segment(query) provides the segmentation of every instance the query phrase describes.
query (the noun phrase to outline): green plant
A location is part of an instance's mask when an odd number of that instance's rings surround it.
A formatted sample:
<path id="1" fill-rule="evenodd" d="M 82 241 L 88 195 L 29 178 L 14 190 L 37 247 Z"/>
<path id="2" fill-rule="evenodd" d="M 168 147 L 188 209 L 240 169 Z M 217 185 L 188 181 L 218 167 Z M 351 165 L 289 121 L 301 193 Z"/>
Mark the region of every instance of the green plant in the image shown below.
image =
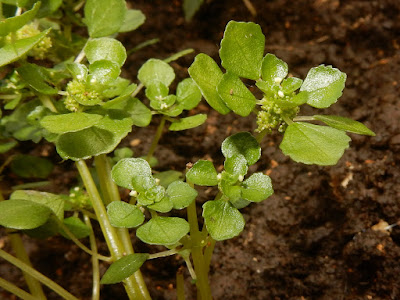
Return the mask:
<path id="1" fill-rule="evenodd" d="M 183 51 L 165 60 L 149 59 L 138 71 L 138 84 L 119 76 L 127 55 L 125 48 L 115 37 L 118 33 L 135 30 L 145 19 L 139 11 L 127 9 L 124 0 L 89 0 L 76 6 L 71 2 L 32 3 L 28 1 L 10 1 L 2 5 L 4 17 L 9 16 L 0 25 L 2 44 L 0 62 L 7 72 L 1 86 L 6 113 L 1 120 L 2 150 L 7 151 L 19 141 L 31 140 L 37 142 L 43 138 L 53 143 L 62 159 L 74 161 L 84 185 L 71 188 L 69 196 L 28 190 L 15 190 L 7 200 L 0 203 L 0 224 L 8 229 L 17 258 L 0 249 L 0 256 L 23 270 L 31 294 L 2 279 L 0 286 L 25 299 L 46 299 L 39 283 L 45 284 L 65 299 L 77 298 L 32 268 L 16 231 L 41 238 L 59 234 L 71 240 L 92 257 L 93 273 L 93 299 L 99 299 L 99 285 L 123 282 L 130 299 L 151 299 L 139 269 L 146 260 L 178 254 L 183 258 L 197 286 L 199 299 L 211 299 L 208 272 L 215 243 L 238 236 L 246 224 L 239 210 L 253 202 L 261 202 L 273 194 L 271 179 L 260 171 L 248 175 L 249 168 L 261 158 L 260 140 L 275 127 L 285 134 L 280 148 L 298 162 L 334 165 L 348 146 L 349 139 L 344 131 L 373 135 L 363 124 L 342 117 L 316 115 L 311 117 L 297 116 L 300 105 L 307 104 L 317 108 L 325 108 L 336 102 L 342 92 L 346 75 L 335 68 L 322 66 L 311 69 L 305 80 L 287 76 L 287 65 L 272 54 L 264 55 L 264 37 L 259 26 L 253 23 L 230 22 L 226 28 L 220 52 L 225 75 L 211 57 L 199 53 L 189 70 L 190 77 L 179 82 L 175 94 L 170 94 L 169 87 L 175 78 L 175 73 L 168 63 L 191 51 Z M 221 147 L 225 159 L 223 172 L 218 173 L 210 161 L 200 160 L 188 167 L 185 173 L 170 171 L 153 174 L 152 166 L 156 163 L 152 158 L 166 122 L 170 122 L 169 130 L 185 130 L 205 123 L 206 115 L 200 114 L 188 117 L 180 117 L 183 111 L 195 108 L 203 96 L 218 113 L 226 114 L 231 111 L 243 117 L 256 112 L 259 133 L 256 137 L 245 131 L 226 138 Z M 148 126 L 153 115 L 160 115 L 160 122 L 149 151 L 144 158 L 135 158 L 129 149 L 116 150 L 112 159 L 105 155 L 114 151 L 133 126 Z M 13 171 L 23 177 L 46 177 L 51 167 L 47 162 L 18 155 L 13 162 Z M 218 195 L 203 205 L 204 227 L 200 228 L 196 207 L 197 192 L 194 185 L 218 187 Z M 168 250 L 153 254 L 134 252 L 128 229 L 136 228 L 136 236 L 147 244 L 165 246 Z M 99 223 L 110 253 L 108 257 L 98 253 L 92 220 Z M 253 79 L 263 94 L 262 100 L 257 100 L 240 78 Z M 86 26 L 89 38 L 73 34 L 73 26 Z M 118 186 L 131 190 L 129 202 L 121 201 Z M 111 264 L 100 282 L 99 259 Z M 172 217 L 169 213 L 173 210 L 187 209 L 187 218 Z M 182 277 L 178 274 L 177 292 L 181 300 L 183 294 Z M 137 98 L 143 88 L 149 107 Z M 94 170 L 90 169 L 85 161 L 94 157 Z M 79 239 L 89 237 L 90 248 L 86 247 Z M 301 121 L 323 121 L 327 127 Z M 65 219 L 65 212 L 72 212 L 72 216 Z M 83 6 L 84 18 L 78 13 Z"/>

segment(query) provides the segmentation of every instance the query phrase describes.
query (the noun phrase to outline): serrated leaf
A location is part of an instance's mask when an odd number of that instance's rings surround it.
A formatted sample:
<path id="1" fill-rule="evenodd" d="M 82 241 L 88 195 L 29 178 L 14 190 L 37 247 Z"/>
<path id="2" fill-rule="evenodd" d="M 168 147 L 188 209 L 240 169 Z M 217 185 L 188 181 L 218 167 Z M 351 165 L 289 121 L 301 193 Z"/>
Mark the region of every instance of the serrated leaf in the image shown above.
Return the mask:
<path id="1" fill-rule="evenodd" d="M 261 155 L 261 148 L 259 144 L 255 138 L 251 134 L 247 132 L 240 132 L 229 137 L 224 140 L 221 146 L 222 153 L 226 158 L 231 157 L 235 155 L 243 155 L 247 161 L 248 165 L 252 165 L 257 162 Z"/>
<path id="2" fill-rule="evenodd" d="M 221 200 L 217 200 L 213 201 L 207 201 L 203 206 L 203 216 L 206 227 L 212 238 L 218 241 L 220 241 L 232 238 L 238 235 L 243 231 L 245 223 L 244 219 L 242 215 L 239 210 L 234 207 L 228 202 Z"/>
<path id="3" fill-rule="evenodd" d="M 132 31 L 136 29 L 142 25 L 145 21 L 146 19 L 145 15 L 139 10 L 129 9 L 126 12 L 124 20 L 122 25 L 119 30 L 119 32 L 127 32 Z"/>
<path id="4" fill-rule="evenodd" d="M 111 175 L 113 180 L 117 185 L 133 190 L 134 188 L 132 184 L 133 179 L 138 176 L 148 177 L 152 177 L 152 171 L 150 166 L 148 162 L 141 158 L 127 158 L 119 161 L 112 169 Z"/>
<path id="5" fill-rule="evenodd" d="M 19 230 L 36 228 L 44 224 L 49 218 L 52 212 L 49 208 L 43 205 L 27 200 L 17 199 L 0 202 L 0 225 L 9 228 L 17 229 Z"/>
<path id="6" fill-rule="evenodd" d="M 341 130 L 363 135 L 375 136 L 375 133 L 369 129 L 363 124 L 357 121 L 347 118 L 339 116 L 327 115 L 314 115 L 313 117 L 317 120 L 324 122 L 326 124 L 331 127 Z"/>
<path id="7" fill-rule="evenodd" d="M 307 96 L 307 104 L 314 107 L 319 108 L 326 108 L 336 102 L 338 98 L 342 95 L 342 92 L 345 86 L 346 74 L 335 68 L 328 66 L 320 65 L 320 66 L 312 68 L 308 73 L 300 89 L 301 92 L 305 92 Z"/>
<path id="8" fill-rule="evenodd" d="M 199 126 L 205 122 L 207 118 L 207 114 L 198 114 L 196 115 L 179 119 L 179 121 L 174 122 L 170 125 L 169 130 L 172 131 L 179 131 L 197 127 L 198 126 Z"/>
<path id="9" fill-rule="evenodd" d="M 31 10 L 29 10 L 22 14 L 18 16 L 8 18 L 0 22 L 0 36 L 5 36 L 12 32 L 16 31 L 32 20 L 33 20 L 38 11 L 40 7 L 40 3 L 35 3 Z"/>
<path id="10" fill-rule="evenodd" d="M 119 201 L 112 201 L 107 207 L 107 214 L 109 218 L 110 222 L 114 227 L 123 228 L 133 228 L 138 226 L 143 223 L 145 218 L 142 212 L 137 206 L 129 204 L 125 202 Z"/>
<path id="11" fill-rule="evenodd" d="M 176 91 L 177 101 L 182 108 L 186 110 L 190 110 L 197 106 L 200 101 L 201 101 L 201 96 L 202 98 L 201 92 L 192 78 L 186 78 L 179 83 Z"/>
<path id="12" fill-rule="evenodd" d="M 262 201 L 266 199 L 272 195 L 274 191 L 273 190 L 271 181 L 270 177 L 261 173 L 255 173 L 252 175 L 242 183 L 242 198 L 249 201 L 254 202 L 258 202 Z"/>
<path id="13" fill-rule="evenodd" d="M 123 65 L 127 57 L 125 48 L 122 43 L 115 39 L 111 38 L 104 37 L 102 38 L 98 38 L 89 40 L 86 45 L 84 49 L 87 58 L 90 64 L 92 64 L 97 61 L 101 60 L 105 60 L 112 61 L 118 64 L 119 68 Z"/>
<path id="14" fill-rule="evenodd" d="M 273 87 L 278 86 L 283 79 L 287 76 L 288 72 L 288 65 L 283 61 L 272 54 L 269 53 L 265 55 L 262 61 L 262 78 L 265 84 L 264 89 L 268 91 L 273 92 Z"/>
<path id="15" fill-rule="evenodd" d="M 224 36 L 221 42 L 220 54 L 222 66 L 227 70 L 241 77 L 255 80 L 260 79 L 262 62 L 265 44 L 265 37 L 263 34 L 259 25 L 251 22 L 246 23 L 242 22 L 230 21 L 227 25 L 224 34 Z"/>
<path id="16" fill-rule="evenodd" d="M 95 38 L 108 36 L 118 32 L 124 23 L 126 11 L 127 11 L 126 5 L 124 0 L 87 0 L 84 9 L 85 18 L 84 21 L 88 28 L 89 33 L 90 37 Z"/>
<path id="17" fill-rule="evenodd" d="M 111 265 L 107 270 L 103 276 L 100 282 L 102 284 L 114 284 L 120 282 L 129 277 L 137 271 L 149 257 L 149 254 L 143 253 L 136 253 L 132 254 L 129 254 L 119 259 L 113 263 Z"/>
<path id="18" fill-rule="evenodd" d="M 66 133 L 59 136 L 56 142 L 57 151 L 63 159 L 69 159 L 74 160 L 87 159 L 93 156 L 111 152 L 132 129 L 133 121 L 129 118 L 119 120 L 115 119 L 115 120 L 108 117 L 104 117 L 94 126 L 79 131 Z"/>
<path id="19" fill-rule="evenodd" d="M 54 194 L 45 192 L 41 192 L 32 190 L 18 190 L 13 192 L 10 196 L 10 200 L 18 199 L 21 200 L 27 200 L 43 205 L 47 207 L 61 220 L 63 219 L 64 215 L 64 200 L 61 196 Z"/>
<path id="20" fill-rule="evenodd" d="M 174 210 L 175 209 L 182 209 L 188 206 L 194 201 L 198 194 L 196 190 L 191 187 L 190 186 L 190 185 L 184 182 L 180 181 L 173 181 L 168 187 L 166 191 L 167 194 L 173 205 Z"/>
<path id="21" fill-rule="evenodd" d="M 214 109 L 220 113 L 224 115 L 230 112 L 230 110 L 222 100 L 217 91 L 217 87 L 219 83 L 222 78 L 223 74 L 221 70 L 213 59 L 207 55 L 201 53 L 196 56 L 194 61 L 188 70 L 191 77 L 195 82 L 201 91 L 202 94 L 210 106 Z"/>
<path id="22" fill-rule="evenodd" d="M 90 232 L 90 228 L 80 219 L 76 217 L 72 216 L 73 217 L 65 218 L 63 221 L 64 225 L 68 228 L 75 237 L 79 239 L 89 236 Z M 68 239 L 71 239 L 70 238 L 61 228 L 60 233 L 63 237 L 64 237 Z"/>
<path id="23" fill-rule="evenodd" d="M 335 165 L 349 145 L 350 138 L 342 131 L 329 127 L 300 122 L 295 122 L 297 123 L 290 124 L 286 130 L 280 148 L 285 155 L 289 155 L 293 160 L 307 164 L 330 165 Z"/>
<path id="24" fill-rule="evenodd" d="M 221 98 L 224 102 L 232 111 L 241 116 L 248 116 L 252 112 L 254 108 L 256 103 L 256 99 L 254 95 L 250 92 L 242 81 L 234 74 L 229 72 L 224 74 L 220 82 L 217 87 L 217 91 Z"/>
<path id="25" fill-rule="evenodd" d="M 235 154 L 231 156 L 226 158 L 224 164 L 224 169 L 229 173 L 235 175 L 239 175 L 243 176 L 247 174 L 248 169 L 247 162 L 246 158 L 241 154 Z"/>
<path id="26" fill-rule="evenodd" d="M 204 186 L 214 186 L 218 184 L 217 173 L 214 166 L 211 161 L 205 160 L 199 160 L 192 166 L 186 174 L 187 179 L 191 182 L 197 185 Z"/>
<path id="27" fill-rule="evenodd" d="M 85 112 L 75 112 L 77 113 L 72 113 L 46 116 L 41 119 L 40 125 L 48 131 L 53 133 L 60 134 L 70 132 L 74 132 L 79 131 L 91 127 L 99 122 L 103 117 L 102 115 L 83 113 Z"/>
<path id="28" fill-rule="evenodd" d="M 175 217 L 157 217 L 151 219 L 151 220 L 137 229 L 136 234 L 139 239 L 148 244 L 155 245 L 172 245 L 177 243 L 183 237 L 190 231 L 190 227 L 187 221 L 181 218 Z"/>
<path id="29" fill-rule="evenodd" d="M 175 77 L 175 73 L 173 69 L 170 65 L 163 61 L 158 59 L 149 59 L 146 63 L 142 65 L 138 72 L 138 78 L 146 87 L 153 83 L 158 81 L 162 83 L 167 87 L 171 84 Z"/>
<path id="30" fill-rule="evenodd" d="M 32 37 L 27 38 L 18 40 L 11 44 L 8 44 L 1 48 L 0 49 L 0 67 L 11 63 L 19 59 L 29 52 L 32 48 L 38 44 L 50 31 L 50 29 L 47 29 L 39 34 Z"/>
<path id="31" fill-rule="evenodd" d="M 52 171 L 54 166 L 50 161 L 44 158 L 28 155 L 23 155 L 21 154 L 14 157 L 11 163 L 11 169 L 13 173 L 21 177 L 26 178 L 47 178 Z"/>

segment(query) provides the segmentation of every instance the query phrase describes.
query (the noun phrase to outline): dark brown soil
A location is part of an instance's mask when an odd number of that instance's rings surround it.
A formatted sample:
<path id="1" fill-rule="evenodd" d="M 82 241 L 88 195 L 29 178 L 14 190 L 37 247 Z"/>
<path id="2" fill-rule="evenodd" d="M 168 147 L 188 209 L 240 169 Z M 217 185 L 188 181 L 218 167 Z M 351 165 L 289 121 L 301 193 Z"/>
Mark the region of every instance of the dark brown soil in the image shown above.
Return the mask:
<path id="1" fill-rule="evenodd" d="M 147 22 L 139 30 L 121 37 L 127 49 L 151 38 L 161 38 L 160 42 L 130 56 L 125 75 L 134 77 L 142 63 L 150 57 L 163 58 L 186 48 L 194 48 L 196 52 L 173 63 L 178 78 L 184 78 L 195 54 L 205 52 L 218 60 L 218 46 L 228 20 L 252 21 L 261 25 L 267 41 L 266 50 L 286 61 L 293 75 L 304 78 L 309 68 L 321 64 L 330 64 L 347 73 L 348 78 L 343 98 L 324 113 L 342 115 L 362 122 L 377 133 L 376 138 L 352 135 L 351 147 L 335 167 L 321 167 L 298 164 L 285 157 L 278 148 L 281 138 L 279 134 L 267 136 L 262 143 L 263 153 L 261 160 L 252 171 L 267 171 L 273 181 L 275 194 L 264 202 L 242 209 L 247 223 L 245 230 L 238 238 L 217 244 L 213 258 L 210 278 L 214 299 L 400 299 L 400 227 L 396 226 L 390 231 L 379 231 L 373 226 L 380 222 L 397 223 L 400 219 L 400 2 L 396 0 L 362 1 L 356 0 L 251 0 L 258 12 L 257 17 L 252 17 L 241 0 L 218 0 L 206 2 L 191 23 L 185 23 L 181 10 L 181 1 L 140 0 L 132 2 L 132 7 L 141 9 L 147 17 Z M 220 144 L 228 135 L 241 131 L 249 131 L 255 128 L 254 117 L 240 118 L 232 114 L 221 116 L 203 104 L 197 109 L 209 114 L 208 122 L 201 127 L 183 132 L 165 134 L 155 155 L 160 161 L 159 170 L 174 169 L 183 170 L 187 162 L 193 162 L 200 158 L 212 158 L 217 165 L 222 163 Z M 89 299 L 91 274 L 89 257 L 60 237 L 37 243 L 27 239 L 35 264 L 40 271 L 50 276 L 81 299 Z M 183 263 L 179 260 L 172 258 L 148 262 L 142 268 L 153 299 L 175 299 L 175 272 Z M 123 144 L 128 145 L 134 139 L 141 143 L 135 147 L 135 155 L 140 155 L 147 150 L 159 120 L 155 118 L 149 128 L 136 129 Z M 104 287 L 102 299 L 123 299 L 121 286 Z M 19 273 L 1 262 L 0 276 L 22 283 Z M 187 275 L 186 285 L 187 299 L 195 299 L 195 289 Z M 58 186 L 64 185 L 62 177 L 70 165 L 60 166 L 59 177 L 54 179 Z M 134 247 L 139 251 L 148 251 L 145 245 L 138 242 Z M 0 300 L 13 298 L 0 290 Z M 205 201 L 207 193 L 203 193 L 201 201 Z M 59 299 L 54 295 L 49 299 Z"/>

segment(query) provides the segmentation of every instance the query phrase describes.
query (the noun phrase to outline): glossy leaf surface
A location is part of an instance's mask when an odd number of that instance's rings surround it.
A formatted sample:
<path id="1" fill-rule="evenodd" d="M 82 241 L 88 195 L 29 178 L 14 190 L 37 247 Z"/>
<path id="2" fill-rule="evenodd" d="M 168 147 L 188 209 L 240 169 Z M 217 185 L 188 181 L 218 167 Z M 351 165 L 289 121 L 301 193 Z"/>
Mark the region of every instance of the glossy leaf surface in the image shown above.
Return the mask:
<path id="1" fill-rule="evenodd" d="M 218 184 L 217 173 L 214 166 L 212 162 L 207 160 L 199 160 L 192 166 L 186 174 L 187 179 L 191 182 L 197 185 L 204 186 L 214 186 Z"/>
<path id="2" fill-rule="evenodd" d="M 114 227 L 123 228 L 133 228 L 138 226 L 143 223 L 145 218 L 142 212 L 137 206 L 129 204 L 125 202 L 121 201 L 112 201 L 107 207 L 107 212 L 110 222 Z"/>
<path id="3" fill-rule="evenodd" d="M 261 155 L 261 148 L 257 141 L 250 133 L 246 132 L 240 132 L 229 137 L 224 140 L 222 144 L 221 148 L 223 155 L 227 158 L 236 155 L 243 155 L 247 161 L 248 165 L 252 165 L 257 162 Z"/>

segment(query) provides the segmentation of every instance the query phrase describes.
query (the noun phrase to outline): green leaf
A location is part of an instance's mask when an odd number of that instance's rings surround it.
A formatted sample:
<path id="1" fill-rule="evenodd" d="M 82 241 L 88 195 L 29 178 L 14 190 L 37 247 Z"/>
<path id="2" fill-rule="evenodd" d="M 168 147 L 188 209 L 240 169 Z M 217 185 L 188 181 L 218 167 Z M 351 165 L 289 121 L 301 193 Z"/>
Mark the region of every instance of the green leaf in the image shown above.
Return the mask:
<path id="1" fill-rule="evenodd" d="M 10 196 L 10 200 L 18 199 L 21 200 L 28 200 L 45 206 L 52 210 L 55 215 L 58 219 L 62 220 L 64 216 L 64 199 L 59 195 L 54 194 L 45 192 L 41 192 L 33 190 L 18 190 L 13 192 Z"/>
<path id="2" fill-rule="evenodd" d="M 173 206 L 173 204 L 169 198 L 170 197 L 165 197 L 160 201 L 155 203 L 147 206 L 150 209 L 157 211 L 157 212 L 166 213 L 172 210 Z"/>
<path id="3" fill-rule="evenodd" d="M 147 161 L 141 158 L 127 158 L 119 161 L 112 169 L 111 175 L 114 182 L 119 186 L 133 190 L 134 188 L 132 184 L 133 179 L 138 176 L 145 177 L 152 177 L 152 172 L 151 167 Z"/>
<path id="4" fill-rule="evenodd" d="M 81 80 L 81 81 L 85 82 L 88 74 L 88 69 L 84 64 L 76 63 L 66 63 L 65 65 L 67 69 L 75 79 Z"/>
<path id="5" fill-rule="evenodd" d="M 197 127 L 198 126 L 199 126 L 205 122 L 207 118 L 207 114 L 198 114 L 196 115 L 179 119 L 179 121 L 174 122 L 170 125 L 169 130 L 172 131 L 179 131 Z"/>
<path id="6" fill-rule="evenodd" d="M 88 77 L 89 84 L 95 88 L 99 85 L 106 85 L 111 83 L 117 79 L 120 73 L 120 68 L 118 64 L 112 61 L 106 60 L 98 60 L 94 62 L 89 66 L 89 71 L 90 73 Z"/>
<path id="7" fill-rule="evenodd" d="M 19 59 L 29 52 L 36 45 L 49 33 L 50 29 L 47 29 L 39 34 L 32 37 L 27 38 L 18 40 L 11 44 L 6 45 L 0 49 L 0 67 L 11 63 Z"/>
<path id="8" fill-rule="evenodd" d="M 166 188 L 173 182 L 178 180 L 182 181 L 183 174 L 181 172 L 173 170 L 170 170 L 166 171 L 160 172 L 154 175 L 154 178 L 160 180 L 159 184 L 164 187 Z"/>
<path id="9" fill-rule="evenodd" d="M 132 120 L 129 118 L 118 120 L 114 120 L 107 117 L 105 117 L 94 126 L 75 132 L 70 132 L 60 135 L 56 142 L 57 151 L 63 159 L 69 159 L 73 160 L 88 159 L 88 158 L 113 151 L 120 142 L 132 129 Z"/>
<path id="10" fill-rule="evenodd" d="M 171 84 L 175 77 L 175 73 L 173 69 L 170 65 L 163 61 L 158 59 L 149 59 L 146 63 L 142 65 L 138 72 L 138 78 L 146 87 L 155 82 L 158 81 L 162 83 L 167 87 Z"/>
<path id="11" fill-rule="evenodd" d="M 186 78 L 179 83 L 176 91 L 177 101 L 182 108 L 186 110 L 190 110 L 196 107 L 201 100 L 202 94 L 201 96 L 201 92 L 192 78 Z"/>
<path id="12" fill-rule="evenodd" d="M 274 191 L 273 190 L 271 181 L 270 177 L 261 173 L 255 173 L 252 175 L 242 183 L 242 198 L 249 201 L 254 202 L 258 202 L 262 201 L 266 199 L 272 195 Z"/>
<path id="13" fill-rule="evenodd" d="M 217 91 L 221 98 L 224 102 L 232 111 L 241 116 L 248 116 L 252 112 L 254 108 L 256 103 L 256 99 L 254 95 L 250 92 L 242 81 L 234 74 L 229 72 L 224 74 L 220 82 L 217 87 Z"/>
<path id="14" fill-rule="evenodd" d="M 262 62 L 265 44 L 265 37 L 263 34 L 259 25 L 251 22 L 246 23 L 242 22 L 230 21 L 227 25 L 224 34 L 224 36 L 221 42 L 220 54 L 222 66 L 227 70 L 241 77 L 255 80 L 260 79 Z"/>
<path id="15" fill-rule="evenodd" d="M 191 77 L 195 82 L 201 91 L 203 96 L 211 107 L 220 113 L 224 115 L 230 112 L 230 110 L 222 100 L 217 91 L 217 87 L 219 83 L 222 78 L 223 74 L 219 67 L 213 59 L 207 55 L 201 53 L 196 56 L 194 61 L 188 70 Z"/>
<path id="16" fill-rule="evenodd" d="M 124 24 L 125 16 L 127 10 L 126 5 L 124 0 L 87 0 L 84 9 L 85 18 L 84 21 L 87 25 L 90 37 L 95 38 L 108 36 L 118 32 L 123 25 Z"/>
<path id="17" fill-rule="evenodd" d="M 187 221 L 181 218 L 175 217 L 157 217 L 151 219 L 151 220 L 137 229 L 136 234 L 139 239 L 148 244 L 161 245 L 172 245 L 177 243 L 183 237 L 190 231 L 190 227 Z"/>
<path id="18" fill-rule="evenodd" d="M 145 218 L 142 212 L 137 206 L 129 204 L 125 202 L 119 201 L 112 201 L 107 207 L 107 212 L 110 222 L 114 227 L 123 228 L 133 228 L 138 226 L 143 223 Z"/>
<path id="19" fill-rule="evenodd" d="M 127 57 L 125 47 L 117 39 L 104 37 L 102 38 L 93 39 L 88 41 L 84 49 L 87 58 L 90 64 L 100 60 L 108 60 L 117 63 L 120 68 L 123 65 Z M 107 14 L 102 13 L 106 16 Z M 103 0 L 98 2 L 105 1 Z M 116 1 L 119 2 L 119 0 Z"/>
<path id="20" fill-rule="evenodd" d="M 300 88 L 303 82 L 301 79 L 294 77 L 291 77 L 284 79 L 281 86 L 282 86 L 282 89 L 283 93 L 287 94 L 291 94 L 292 93 L 296 90 Z"/>
<path id="21" fill-rule="evenodd" d="M 166 97 L 167 97 L 169 92 L 169 88 L 166 85 L 159 81 L 152 81 L 147 87 L 145 93 L 147 98 L 154 101 L 161 101 Z"/>
<path id="22" fill-rule="evenodd" d="M 12 32 L 16 31 L 32 20 L 33 20 L 40 7 L 40 3 L 36 2 L 31 10 L 27 11 L 21 15 L 5 19 L 0 22 L 0 36 L 5 36 Z"/>
<path id="23" fill-rule="evenodd" d="M 244 219 L 239 210 L 234 207 L 228 202 L 221 200 L 216 200 L 214 201 L 207 201 L 203 206 L 203 216 L 206 227 L 212 238 L 218 241 L 220 241 L 232 238 L 238 235 L 243 231 L 245 223 Z"/>
<path id="24" fill-rule="evenodd" d="M 320 126 L 312 124 L 300 122 L 296 122 L 288 126 L 286 130 L 280 147 L 284 154 L 290 156 L 293 160 L 307 164 L 330 165 L 335 165 L 349 145 L 350 138 L 343 131 L 324 126 Z"/>
<path id="25" fill-rule="evenodd" d="M 262 78 L 266 85 L 266 90 L 273 92 L 273 87 L 279 85 L 283 79 L 287 76 L 288 72 L 288 65 L 283 61 L 272 54 L 268 53 L 265 56 L 262 61 Z"/>
<path id="26" fill-rule="evenodd" d="M 198 194 L 196 190 L 191 187 L 190 186 L 190 185 L 184 182 L 180 181 L 173 181 L 168 187 L 166 191 L 166 192 L 173 204 L 173 208 L 176 209 L 182 209 L 189 206 L 190 204 L 194 201 Z"/>
<path id="27" fill-rule="evenodd" d="M 19 230 L 36 228 L 46 223 L 52 212 L 49 208 L 43 205 L 27 200 L 17 199 L 0 202 L 0 225 L 9 228 L 17 229 Z"/>
<path id="28" fill-rule="evenodd" d="M 100 282 L 102 284 L 113 284 L 118 283 L 129 277 L 137 271 L 149 257 L 149 254 L 143 253 L 137 253 L 133 254 L 129 254 L 119 259 L 113 263 L 111 265 L 107 270 L 103 276 Z"/>
<path id="29" fill-rule="evenodd" d="M 91 231 L 89 227 L 80 219 L 77 217 L 71 216 L 73 217 L 65 218 L 63 221 L 64 224 L 78 240 L 89 236 Z M 65 230 L 60 229 L 60 234 L 65 238 L 70 239 L 70 237 L 63 231 Z"/>
<path id="30" fill-rule="evenodd" d="M 230 202 L 235 208 L 240 209 L 245 207 L 249 205 L 250 203 L 251 205 L 251 202 L 242 198 L 237 198 L 239 199 L 229 199 Z"/>
<path id="31" fill-rule="evenodd" d="M 320 66 L 312 68 L 308 73 L 300 89 L 302 91 L 307 95 L 307 104 L 316 108 L 326 108 L 336 102 L 338 98 L 342 95 L 342 92 L 345 86 L 346 74 L 335 68 L 328 66 L 320 65 Z"/>
<path id="32" fill-rule="evenodd" d="M 226 158 L 224 164 L 224 169 L 229 173 L 235 175 L 243 176 L 247 174 L 248 169 L 247 162 L 246 158 L 241 154 L 235 154 L 231 156 Z"/>
<path id="33" fill-rule="evenodd" d="M 130 9 L 126 11 L 125 17 L 122 25 L 119 30 L 119 32 L 127 32 L 132 31 L 136 29 L 142 25 L 145 22 L 146 18 L 144 14 L 139 10 L 136 10 Z"/>
<path id="34" fill-rule="evenodd" d="M 4 153 L 8 151 L 14 147 L 18 144 L 18 142 L 14 140 L 10 140 L 8 141 L 0 141 L 0 153 Z"/>
<path id="35" fill-rule="evenodd" d="M 221 146 L 222 154 L 227 158 L 231 157 L 235 155 L 243 155 L 247 161 L 247 165 L 252 165 L 258 161 L 261 155 L 261 148 L 259 144 L 255 138 L 251 134 L 247 132 L 240 132 L 229 137 L 224 140 Z"/>
<path id="36" fill-rule="evenodd" d="M 26 178 L 47 178 L 52 171 L 54 166 L 50 161 L 44 158 L 28 155 L 23 155 L 21 154 L 14 157 L 11 163 L 11 169 L 13 173 L 21 177 Z"/>
<path id="37" fill-rule="evenodd" d="M 192 166 L 186 174 L 187 179 L 191 182 L 197 185 L 204 186 L 214 186 L 218 184 L 218 180 L 217 175 L 218 175 L 212 162 L 207 160 L 199 160 Z"/>
<path id="38" fill-rule="evenodd" d="M 103 117 L 102 115 L 94 114 L 90 114 L 82 112 L 77 112 L 73 113 L 54 115 L 49 115 L 42 118 L 39 124 L 48 131 L 52 133 L 61 134 L 69 132 L 76 132 L 93 126 L 99 122 Z"/>
<path id="39" fill-rule="evenodd" d="M 347 118 L 339 116 L 329 115 L 314 115 L 313 117 L 317 120 L 324 122 L 326 124 L 331 127 L 341 130 L 363 135 L 375 136 L 375 133 L 369 129 L 363 124 L 354 120 Z"/>

